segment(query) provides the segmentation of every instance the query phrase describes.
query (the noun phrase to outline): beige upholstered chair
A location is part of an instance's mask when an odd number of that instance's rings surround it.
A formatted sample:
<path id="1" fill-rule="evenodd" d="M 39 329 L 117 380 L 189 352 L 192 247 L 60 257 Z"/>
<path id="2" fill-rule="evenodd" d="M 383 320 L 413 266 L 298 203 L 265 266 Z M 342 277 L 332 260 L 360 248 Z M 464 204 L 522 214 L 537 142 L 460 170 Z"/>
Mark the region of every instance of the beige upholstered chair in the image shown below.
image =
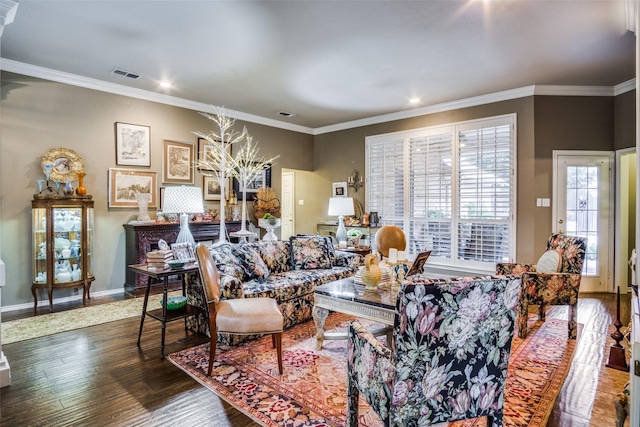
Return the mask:
<path id="1" fill-rule="evenodd" d="M 282 374 L 283 369 L 282 360 L 282 347 L 281 342 L 284 320 L 275 300 L 271 298 L 245 298 L 220 301 L 220 283 L 216 265 L 206 246 L 200 243 L 196 245 L 196 254 L 208 313 L 210 336 L 211 334 L 209 361 L 207 375 L 211 375 L 213 363 L 215 356 L 218 333 L 225 333 L 243 335 L 272 334 L 273 347 L 277 348 L 277 353 L 279 373 Z"/>

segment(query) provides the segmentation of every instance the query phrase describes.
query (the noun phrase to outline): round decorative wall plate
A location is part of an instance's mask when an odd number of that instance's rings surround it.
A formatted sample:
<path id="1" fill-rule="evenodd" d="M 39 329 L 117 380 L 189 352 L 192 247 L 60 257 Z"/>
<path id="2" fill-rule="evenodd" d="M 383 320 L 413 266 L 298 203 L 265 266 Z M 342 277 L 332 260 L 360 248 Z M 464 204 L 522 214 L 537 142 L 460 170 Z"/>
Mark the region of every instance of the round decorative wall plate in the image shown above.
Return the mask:
<path id="1" fill-rule="evenodd" d="M 46 176 L 46 170 L 45 165 L 51 164 L 50 180 L 64 182 L 68 180 L 77 180 L 76 173 L 84 171 L 84 164 L 82 158 L 73 150 L 65 148 L 55 148 L 48 151 L 43 157 L 41 164 L 42 169 Z"/>

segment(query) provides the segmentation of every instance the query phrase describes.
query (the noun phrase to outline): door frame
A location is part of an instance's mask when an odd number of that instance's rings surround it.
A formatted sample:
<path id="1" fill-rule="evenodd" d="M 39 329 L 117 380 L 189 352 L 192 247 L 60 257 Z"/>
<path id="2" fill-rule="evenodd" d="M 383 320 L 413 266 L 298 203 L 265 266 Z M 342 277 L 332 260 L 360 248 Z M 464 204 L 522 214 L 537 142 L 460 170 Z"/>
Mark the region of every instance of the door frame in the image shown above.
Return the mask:
<path id="1" fill-rule="evenodd" d="M 621 149 L 615 151 L 615 188 L 616 192 L 615 199 L 615 236 L 622 236 L 621 228 L 622 220 L 622 201 L 621 197 L 622 191 L 621 160 L 623 155 L 632 154 L 637 154 L 636 147 Z M 614 284 L 617 283 L 620 287 L 620 292 L 624 294 L 631 291 L 628 285 L 631 281 L 630 274 L 622 274 L 628 270 L 628 260 L 625 254 L 622 253 L 622 244 L 621 239 L 615 239 L 615 265 Z M 637 241 L 628 239 L 627 244 L 632 247 L 635 247 Z M 636 228 L 636 234 L 639 232 Z M 626 281 L 621 281 L 626 278 Z"/>
<path id="2" fill-rule="evenodd" d="M 292 231 L 292 235 L 294 235 L 296 231 L 296 216 L 295 193 L 295 182 L 296 176 L 294 170 L 282 170 L 281 175 L 281 197 L 284 197 L 284 192 L 282 188 L 282 185 L 285 181 L 286 177 L 291 176 L 291 198 L 290 202 L 291 210 L 291 216 L 292 222 L 291 227 Z M 281 217 L 283 221 L 286 221 L 285 216 L 286 212 L 284 212 L 285 203 L 283 198 L 281 205 L 282 208 L 281 213 Z M 283 231 L 281 226 L 281 238 L 282 240 Z"/>
<path id="3" fill-rule="evenodd" d="M 609 200 L 602 203 L 608 202 L 610 209 L 607 226 L 607 238 L 608 252 L 606 262 L 608 266 L 606 277 L 600 280 L 605 280 L 604 291 L 610 293 L 614 293 L 614 282 L 613 277 L 615 269 L 614 260 L 615 251 L 614 240 L 614 227 L 616 220 L 616 209 L 615 200 L 616 196 L 615 187 L 616 165 L 613 151 L 566 150 L 553 150 L 552 155 L 553 160 L 552 165 L 552 232 L 556 232 L 557 228 L 557 219 L 558 193 L 557 189 L 558 179 L 557 175 L 558 165 L 558 157 L 565 156 L 572 156 L 576 157 L 587 156 L 596 156 L 609 157 Z"/>

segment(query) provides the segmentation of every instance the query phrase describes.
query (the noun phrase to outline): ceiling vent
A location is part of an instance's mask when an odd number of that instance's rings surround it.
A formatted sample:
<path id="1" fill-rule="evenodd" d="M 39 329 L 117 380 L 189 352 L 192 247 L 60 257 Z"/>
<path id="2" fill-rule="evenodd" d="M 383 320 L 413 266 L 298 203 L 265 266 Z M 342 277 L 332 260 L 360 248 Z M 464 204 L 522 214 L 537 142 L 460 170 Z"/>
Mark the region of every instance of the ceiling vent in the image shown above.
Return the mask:
<path id="1" fill-rule="evenodd" d="M 122 76 L 133 79 L 139 79 L 141 76 L 138 74 L 133 73 L 126 71 L 118 69 L 114 69 L 111 73 L 113 74 Z"/>
<path id="2" fill-rule="evenodd" d="M 279 113 L 278 111 L 278 115 L 289 118 L 292 117 L 296 116 L 296 114 L 284 111 L 280 111 Z"/>

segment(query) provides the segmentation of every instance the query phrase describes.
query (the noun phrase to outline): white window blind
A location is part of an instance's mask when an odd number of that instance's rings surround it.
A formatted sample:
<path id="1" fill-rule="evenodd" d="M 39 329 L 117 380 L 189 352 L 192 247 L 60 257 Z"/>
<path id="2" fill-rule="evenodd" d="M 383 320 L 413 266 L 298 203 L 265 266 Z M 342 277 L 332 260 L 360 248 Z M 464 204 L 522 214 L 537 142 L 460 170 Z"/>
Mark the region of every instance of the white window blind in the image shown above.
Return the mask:
<path id="1" fill-rule="evenodd" d="M 515 200 L 515 115 L 501 117 L 384 135 L 368 137 L 366 143 L 367 210 L 378 212 L 383 224 L 394 224 L 403 228 L 408 239 L 408 250 L 411 255 L 427 250 L 432 250 L 430 262 L 484 269 L 493 269 L 495 262 L 513 260 L 515 223 L 513 212 Z"/>

